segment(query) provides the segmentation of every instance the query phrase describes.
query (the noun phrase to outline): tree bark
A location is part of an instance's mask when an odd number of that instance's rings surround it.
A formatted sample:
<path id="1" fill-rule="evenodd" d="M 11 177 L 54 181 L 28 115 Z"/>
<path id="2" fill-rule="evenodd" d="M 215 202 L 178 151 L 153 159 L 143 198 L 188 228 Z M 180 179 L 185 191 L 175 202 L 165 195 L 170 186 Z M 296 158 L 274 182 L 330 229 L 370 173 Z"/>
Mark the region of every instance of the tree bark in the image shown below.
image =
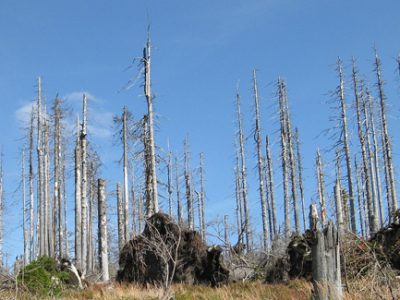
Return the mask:
<path id="1" fill-rule="evenodd" d="M 82 211 L 81 202 L 82 204 L 81 196 L 81 192 L 82 172 L 81 174 L 82 165 L 81 161 L 82 157 L 81 150 L 80 137 L 79 133 L 80 131 L 79 116 L 77 119 L 77 128 L 76 126 L 77 133 L 77 137 L 75 149 L 75 257 L 78 270 L 82 267 Z"/>
<path id="2" fill-rule="evenodd" d="M 101 281 L 109 281 L 108 255 L 107 227 L 106 206 L 106 202 L 105 181 L 102 179 L 98 179 L 98 225 L 99 239 L 98 237 L 99 245 L 99 251 L 98 249 L 99 257 L 99 263 L 101 274 Z"/>

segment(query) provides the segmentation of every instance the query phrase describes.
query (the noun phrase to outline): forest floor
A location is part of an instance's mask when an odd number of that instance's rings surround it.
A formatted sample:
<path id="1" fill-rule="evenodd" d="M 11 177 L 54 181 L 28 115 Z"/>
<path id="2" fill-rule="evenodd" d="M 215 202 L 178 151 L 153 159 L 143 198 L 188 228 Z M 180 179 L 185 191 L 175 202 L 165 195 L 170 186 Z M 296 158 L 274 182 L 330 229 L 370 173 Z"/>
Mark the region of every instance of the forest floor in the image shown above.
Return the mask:
<path id="1" fill-rule="evenodd" d="M 302 280 L 292 280 L 286 284 L 265 284 L 261 282 L 234 283 L 215 288 L 199 285 L 194 286 L 190 285 L 173 285 L 170 290 L 170 299 L 181 300 L 197 299 L 212 300 L 242 299 L 246 300 L 261 299 L 283 299 L 310 300 L 312 292 L 312 286 L 309 282 Z M 60 296 L 43 298 L 27 293 L 11 291 L 5 292 L 0 292 L 0 299 L 4 300 L 13 299 L 29 300 L 42 299 L 78 299 L 85 300 L 89 299 L 100 300 L 138 300 L 163 299 L 163 290 L 152 287 L 145 288 L 134 285 L 130 285 L 109 284 L 105 285 L 94 285 L 82 291 L 66 291 Z M 395 295 L 393 297 L 389 289 L 384 286 L 370 290 L 367 282 L 352 283 L 352 293 L 345 293 L 344 299 L 349 300 L 398 299 L 399 291 L 392 291 Z"/>

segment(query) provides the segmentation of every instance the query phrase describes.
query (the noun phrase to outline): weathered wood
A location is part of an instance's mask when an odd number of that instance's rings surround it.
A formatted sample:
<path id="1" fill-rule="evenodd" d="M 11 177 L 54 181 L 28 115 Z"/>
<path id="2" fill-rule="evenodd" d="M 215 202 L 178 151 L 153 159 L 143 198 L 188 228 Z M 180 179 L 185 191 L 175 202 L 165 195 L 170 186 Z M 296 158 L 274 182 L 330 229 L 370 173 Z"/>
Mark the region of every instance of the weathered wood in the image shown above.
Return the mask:
<path id="1" fill-rule="evenodd" d="M 101 179 L 98 179 L 98 229 L 99 235 L 98 239 L 99 243 L 99 251 L 98 249 L 99 257 L 99 263 L 101 274 L 101 281 L 109 281 L 108 256 L 108 251 L 107 228 L 106 205 L 105 180 Z"/>

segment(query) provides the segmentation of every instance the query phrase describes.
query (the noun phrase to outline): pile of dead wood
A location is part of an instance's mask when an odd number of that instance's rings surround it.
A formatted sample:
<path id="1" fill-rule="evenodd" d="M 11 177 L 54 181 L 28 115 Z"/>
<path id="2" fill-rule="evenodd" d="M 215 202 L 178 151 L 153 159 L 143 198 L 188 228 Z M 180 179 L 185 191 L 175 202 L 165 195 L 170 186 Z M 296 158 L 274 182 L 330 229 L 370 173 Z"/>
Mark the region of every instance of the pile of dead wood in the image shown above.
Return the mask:
<path id="1" fill-rule="evenodd" d="M 119 265 L 119 270 L 117 274 L 117 280 L 120 282 L 131 282 L 157 284 L 162 283 L 170 277 L 172 282 L 181 282 L 191 284 L 205 283 L 214 286 L 227 282 L 229 275 L 229 271 L 223 266 L 221 254 L 223 250 L 219 247 L 208 247 L 203 241 L 197 232 L 189 229 L 184 229 L 173 221 L 170 216 L 160 213 L 156 213 L 147 220 L 145 228 L 142 234 L 133 238 L 120 250 Z"/>

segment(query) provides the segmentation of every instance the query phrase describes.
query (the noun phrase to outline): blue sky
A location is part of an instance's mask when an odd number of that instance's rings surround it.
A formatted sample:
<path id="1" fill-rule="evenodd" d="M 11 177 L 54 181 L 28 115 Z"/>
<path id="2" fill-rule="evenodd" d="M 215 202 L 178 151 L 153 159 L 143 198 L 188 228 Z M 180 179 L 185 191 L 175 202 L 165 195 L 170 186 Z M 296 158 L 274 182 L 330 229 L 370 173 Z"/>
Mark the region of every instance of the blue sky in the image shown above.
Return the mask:
<path id="1" fill-rule="evenodd" d="M 157 144 L 165 148 L 169 138 L 172 150 L 182 154 L 182 140 L 189 135 L 194 167 L 200 151 L 205 153 L 207 178 L 207 215 L 209 220 L 234 211 L 233 184 L 235 114 L 234 105 L 236 84 L 240 82 L 246 134 L 250 135 L 252 110 L 251 73 L 253 68 L 257 68 L 262 105 L 261 113 L 263 132 L 272 135 L 277 185 L 281 180 L 279 170 L 274 82 L 280 75 L 287 81 L 293 121 L 300 131 L 304 161 L 307 204 L 315 194 L 314 155 L 317 147 L 324 148 L 333 142 L 318 134 L 332 125 L 328 120 L 332 112 L 326 102 L 330 99 L 329 92 L 335 89 L 337 82 L 334 65 L 338 55 L 344 60 L 348 79 L 351 55 L 357 57 L 360 70 L 374 84 L 372 60 L 374 44 L 382 57 L 394 147 L 394 161 L 398 166 L 399 156 L 397 150 L 399 126 L 398 122 L 400 89 L 395 59 L 399 50 L 400 24 L 398 18 L 400 3 L 396 1 L 297 1 L 293 0 L 149 1 L 14 1 L 2 0 L 0 4 L 0 127 L 2 131 L 0 142 L 4 150 L 6 192 L 5 249 L 12 259 L 21 252 L 21 238 L 20 194 L 16 190 L 19 179 L 19 150 L 21 146 L 23 112 L 35 96 L 36 76 L 42 76 L 45 96 L 50 103 L 57 93 L 77 112 L 80 107 L 80 94 L 84 91 L 90 94 L 89 134 L 99 151 L 104 165 L 102 170 L 110 192 L 114 189 L 115 182 L 122 179 L 117 162 L 120 156 L 120 149 L 113 145 L 111 120 L 126 104 L 137 118 L 145 113 L 145 102 L 139 82 L 128 91 L 120 89 L 137 73 L 136 67 L 126 70 L 135 57 L 140 56 L 145 42 L 147 24 L 151 23 L 151 35 L 153 43 L 153 90 L 156 96 L 155 108 L 158 118 Z M 252 221 L 257 228 L 260 224 L 255 165 L 254 146 L 250 137 L 247 145 L 250 180 Z M 328 176 L 332 175 L 329 166 L 330 154 L 327 154 Z M 348 88 L 349 102 L 353 99 Z"/>

